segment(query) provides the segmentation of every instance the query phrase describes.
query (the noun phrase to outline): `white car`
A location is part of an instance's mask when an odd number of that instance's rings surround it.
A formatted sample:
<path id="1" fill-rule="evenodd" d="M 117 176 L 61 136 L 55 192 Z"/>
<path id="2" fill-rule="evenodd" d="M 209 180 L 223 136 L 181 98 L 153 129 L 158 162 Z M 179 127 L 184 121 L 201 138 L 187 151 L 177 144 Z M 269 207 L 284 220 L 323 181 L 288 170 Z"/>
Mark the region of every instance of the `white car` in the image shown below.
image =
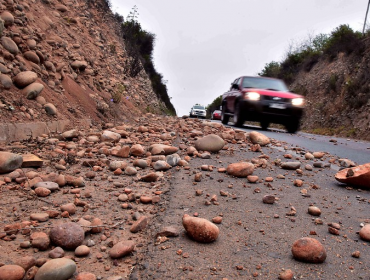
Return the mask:
<path id="1" fill-rule="evenodd" d="M 191 109 L 189 114 L 191 118 L 194 117 L 206 118 L 206 112 L 205 107 L 199 104 L 195 104 Z"/>

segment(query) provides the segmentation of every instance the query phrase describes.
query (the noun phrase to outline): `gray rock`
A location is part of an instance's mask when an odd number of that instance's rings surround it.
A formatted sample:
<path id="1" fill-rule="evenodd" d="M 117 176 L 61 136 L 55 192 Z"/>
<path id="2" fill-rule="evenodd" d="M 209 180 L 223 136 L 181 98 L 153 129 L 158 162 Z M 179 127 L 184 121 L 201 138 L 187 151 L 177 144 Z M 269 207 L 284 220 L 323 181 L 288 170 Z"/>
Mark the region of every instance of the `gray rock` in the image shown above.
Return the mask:
<path id="1" fill-rule="evenodd" d="M 23 157 L 17 154 L 6 152 L 0 152 L 0 174 L 4 173 L 8 173 L 13 171 L 18 168 L 20 168 L 23 162 Z"/>
<path id="2" fill-rule="evenodd" d="M 199 139 L 195 142 L 195 147 L 197 150 L 213 152 L 217 152 L 221 150 L 224 146 L 225 145 L 225 141 L 220 137 L 219 136 L 214 134 L 211 134 Z"/>
<path id="3" fill-rule="evenodd" d="M 33 213 L 30 215 L 30 219 L 33 220 L 40 222 L 45 222 L 49 220 L 49 216 L 48 213 Z"/>
<path id="4" fill-rule="evenodd" d="M 42 265 L 36 274 L 34 279 L 37 280 L 51 280 L 49 279 L 58 280 L 65 280 L 69 279 L 73 275 L 76 270 L 76 266 L 75 262 L 70 259 L 64 258 L 59 258 L 48 261 L 43 265 Z"/>
<path id="5" fill-rule="evenodd" d="M 13 83 L 11 79 L 8 75 L 2 74 L 0 74 L 0 84 L 6 89 L 10 89 L 13 85 Z"/>
<path id="6" fill-rule="evenodd" d="M 32 100 L 37 98 L 44 88 L 45 87 L 41 84 L 36 82 L 34 82 L 22 90 L 22 92 L 26 97 L 28 99 Z"/>
<path id="7" fill-rule="evenodd" d="M 121 135 L 117 133 L 107 130 L 105 130 L 102 135 L 101 137 L 101 141 L 106 142 L 117 142 L 121 139 Z"/>
<path id="8" fill-rule="evenodd" d="M 170 166 L 166 161 L 162 161 L 161 160 L 157 161 L 152 164 L 154 169 L 157 171 L 163 171 L 167 170 L 171 168 L 171 164 Z"/>
<path id="9" fill-rule="evenodd" d="M 48 103 L 44 105 L 44 108 L 47 114 L 51 115 L 55 115 L 57 114 L 57 110 L 55 106 L 53 104 L 49 103 Z"/>
<path id="10" fill-rule="evenodd" d="M 295 170 L 300 168 L 301 164 L 300 162 L 284 162 L 282 163 L 281 164 L 281 168 L 284 169 L 291 170 Z"/>
<path id="11" fill-rule="evenodd" d="M 69 139 L 76 138 L 79 136 L 79 131 L 77 129 L 73 129 L 73 130 L 66 131 L 62 133 L 62 137 L 65 139 Z"/>
<path id="12" fill-rule="evenodd" d="M 28 51 L 23 54 L 23 55 L 26 59 L 36 64 L 40 64 L 40 59 L 38 55 L 33 51 Z"/>
<path id="13" fill-rule="evenodd" d="M 7 74 L 11 72 L 4 64 L 0 63 L 0 73 Z"/>
<path id="14" fill-rule="evenodd" d="M 14 24 L 14 17 L 10 12 L 6 11 L 2 12 L 4 13 L 1 13 L 0 17 L 2 20 L 5 27 L 6 27 L 10 26 Z M 1 31 L 0 33 L 1 35 Z"/>
<path id="15" fill-rule="evenodd" d="M 0 38 L 2 35 L 3 31 L 5 27 L 4 25 L 4 21 L 0 18 Z"/>
<path id="16" fill-rule="evenodd" d="M 49 181 L 47 181 L 43 182 L 45 181 L 36 183 L 34 187 L 36 188 L 41 187 L 48 189 L 52 191 L 60 190 L 59 189 L 59 185 L 57 183 Z"/>
<path id="17" fill-rule="evenodd" d="M 12 54 L 17 55 L 19 51 L 18 47 L 14 41 L 11 38 L 3 36 L 0 41 L 4 48 Z"/>
<path id="18" fill-rule="evenodd" d="M 65 253 L 65 252 L 61 247 L 57 247 L 55 248 L 49 252 L 49 257 L 53 259 L 60 258 L 64 257 Z"/>
<path id="19" fill-rule="evenodd" d="M 166 162 L 173 167 L 176 166 L 177 166 L 178 163 L 181 159 L 179 155 L 177 154 L 171 154 L 173 155 L 168 155 L 166 158 Z"/>

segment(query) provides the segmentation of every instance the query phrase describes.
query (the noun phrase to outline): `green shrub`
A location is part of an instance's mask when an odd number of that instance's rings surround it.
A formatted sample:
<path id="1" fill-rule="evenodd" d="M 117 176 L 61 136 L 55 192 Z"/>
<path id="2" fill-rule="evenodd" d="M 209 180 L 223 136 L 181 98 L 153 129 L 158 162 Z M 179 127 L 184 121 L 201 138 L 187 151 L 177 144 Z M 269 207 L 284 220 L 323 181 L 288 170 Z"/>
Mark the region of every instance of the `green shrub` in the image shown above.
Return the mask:
<path id="1" fill-rule="evenodd" d="M 142 29 L 141 24 L 137 21 L 138 13 L 135 5 L 127 17 L 127 21 L 122 24 L 122 29 L 123 37 L 125 40 L 126 51 L 129 57 L 124 66 L 126 72 L 130 77 L 134 77 L 139 74 L 143 67 L 150 79 L 152 84 L 153 90 L 159 99 L 163 101 L 173 116 L 176 112 L 169 98 L 166 85 L 162 75 L 156 71 L 153 61 L 153 54 L 155 39 L 155 35 Z"/>
<path id="2" fill-rule="evenodd" d="M 259 76 L 272 77 L 276 78 L 278 77 L 281 70 L 281 66 L 279 62 L 272 61 L 272 62 L 265 64 L 265 66 L 260 73 L 258 73 Z"/>
<path id="3" fill-rule="evenodd" d="M 206 108 L 207 118 L 210 118 L 213 111 L 215 110 L 219 110 L 222 103 L 222 95 L 219 96 L 215 99 L 213 100 L 211 104 L 209 104 Z"/>
<path id="4" fill-rule="evenodd" d="M 337 53 L 343 52 L 347 54 L 347 55 L 353 52 L 360 54 L 364 51 L 365 45 L 362 38 L 362 34 L 359 32 L 355 32 L 347 25 L 341 25 L 332 31 L 331 35 L 326 42 L 323 47 L 323 52 L 331 59 L 335 58 L 339 54 Z"/>

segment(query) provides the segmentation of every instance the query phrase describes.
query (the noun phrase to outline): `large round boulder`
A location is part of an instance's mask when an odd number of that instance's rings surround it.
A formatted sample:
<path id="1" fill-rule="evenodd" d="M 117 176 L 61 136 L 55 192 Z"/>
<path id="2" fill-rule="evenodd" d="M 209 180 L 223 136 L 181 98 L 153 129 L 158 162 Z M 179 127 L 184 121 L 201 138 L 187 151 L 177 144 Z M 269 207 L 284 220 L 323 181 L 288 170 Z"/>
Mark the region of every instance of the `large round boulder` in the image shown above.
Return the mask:
<path id="1" fill-rule="evenodd" d="M 292 252 L 293 256 L 296 260 L 311 263 L 320 263 L 324 262 L 327 256 L 326 251 L 323 245 L 317 240 L 312 238 L 305 237 L 299 239 L 294 242 L 292 248 Z"/>
<path id="2" fill-rule="evenodd" d="M 202 151 L 217 152 L 221 150 L 224 146 L 225 145 L 225 141 L 220 137 L 219 136 L 214 134 L 210 134 L 197 140 L 195 143 L 195 148 L 198 150 Z"/>
<path id="3" fill-rule="evenodd" d="M 50 238 L 52 242 L 56 245 L 66 249 L 73 249 L 73 250 L 82 244 L 84 240 L 85 234 L 84 230 L 83 229 L 80 224 L 69 222 L 67 223 L 61 224 L 53 227 L 50 232 Z"/>
<path id="4" fill-rule="evenodd" d="M 5 265 L 0 267 L 0 280 L 22 280 L 24 276 L 25 272 L 25 271 L 21 266 L 17 265 Z"/>
<path id="5" fill-rule="evenodd" d="M 37 74 L 35 72 L 31 71 L 23 71 L 16 75 L 13 80 L 14 84 L 19 88 L 23 88 L 35 82 L 37 78 Z"/>
<path id="6" fill-rule="evenodd" d="M 196 217 L 192 217 L 186 214 L 183 217 L 182 222 L 188 236 L 192 239 L 199 242 L 205 243 L 209 243 L 215 241 L 218 237 L 219 233 L 219 229 L 216 225 L 209 221 L 205 219 Z"/>
<path id="7" fill-rule="evenodd" d="M 76 270 L 76 264 L 73 260 L 66 258 L 57 258 L 46 262 L 45 264 L 40 267 L 36 274 L 34 279 L 37 280 L 51 280 L 49 279 L 58 280 L 64 280 L 69 279 L 72 277 Z"/>

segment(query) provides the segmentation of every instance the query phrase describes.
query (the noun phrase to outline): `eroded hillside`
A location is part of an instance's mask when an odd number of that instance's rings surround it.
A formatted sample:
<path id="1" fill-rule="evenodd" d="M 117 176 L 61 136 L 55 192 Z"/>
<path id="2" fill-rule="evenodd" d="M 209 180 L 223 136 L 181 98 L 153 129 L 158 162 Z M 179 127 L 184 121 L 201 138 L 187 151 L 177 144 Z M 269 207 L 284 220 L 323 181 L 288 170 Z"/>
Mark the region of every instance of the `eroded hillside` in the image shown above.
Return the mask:
<path id="1" fill-rule="evenodd" d="M 166 109 L 164 104 L 153 91 L 151 83 L 143 69 L 135 78 L 129 76 L 124 66 L 128 59 L 120 26 L 105 1 L 58 0 L 0 0 L 0 30 L 2 34 L 0 42 L 0 116 L 2 123 L 11 123 L 65 120 L 71 121 L 71 126 L 77 126 L 82 119 L 87 119 L 96 124 L 128 119 L 144 112 L 160 113 Z"/>

